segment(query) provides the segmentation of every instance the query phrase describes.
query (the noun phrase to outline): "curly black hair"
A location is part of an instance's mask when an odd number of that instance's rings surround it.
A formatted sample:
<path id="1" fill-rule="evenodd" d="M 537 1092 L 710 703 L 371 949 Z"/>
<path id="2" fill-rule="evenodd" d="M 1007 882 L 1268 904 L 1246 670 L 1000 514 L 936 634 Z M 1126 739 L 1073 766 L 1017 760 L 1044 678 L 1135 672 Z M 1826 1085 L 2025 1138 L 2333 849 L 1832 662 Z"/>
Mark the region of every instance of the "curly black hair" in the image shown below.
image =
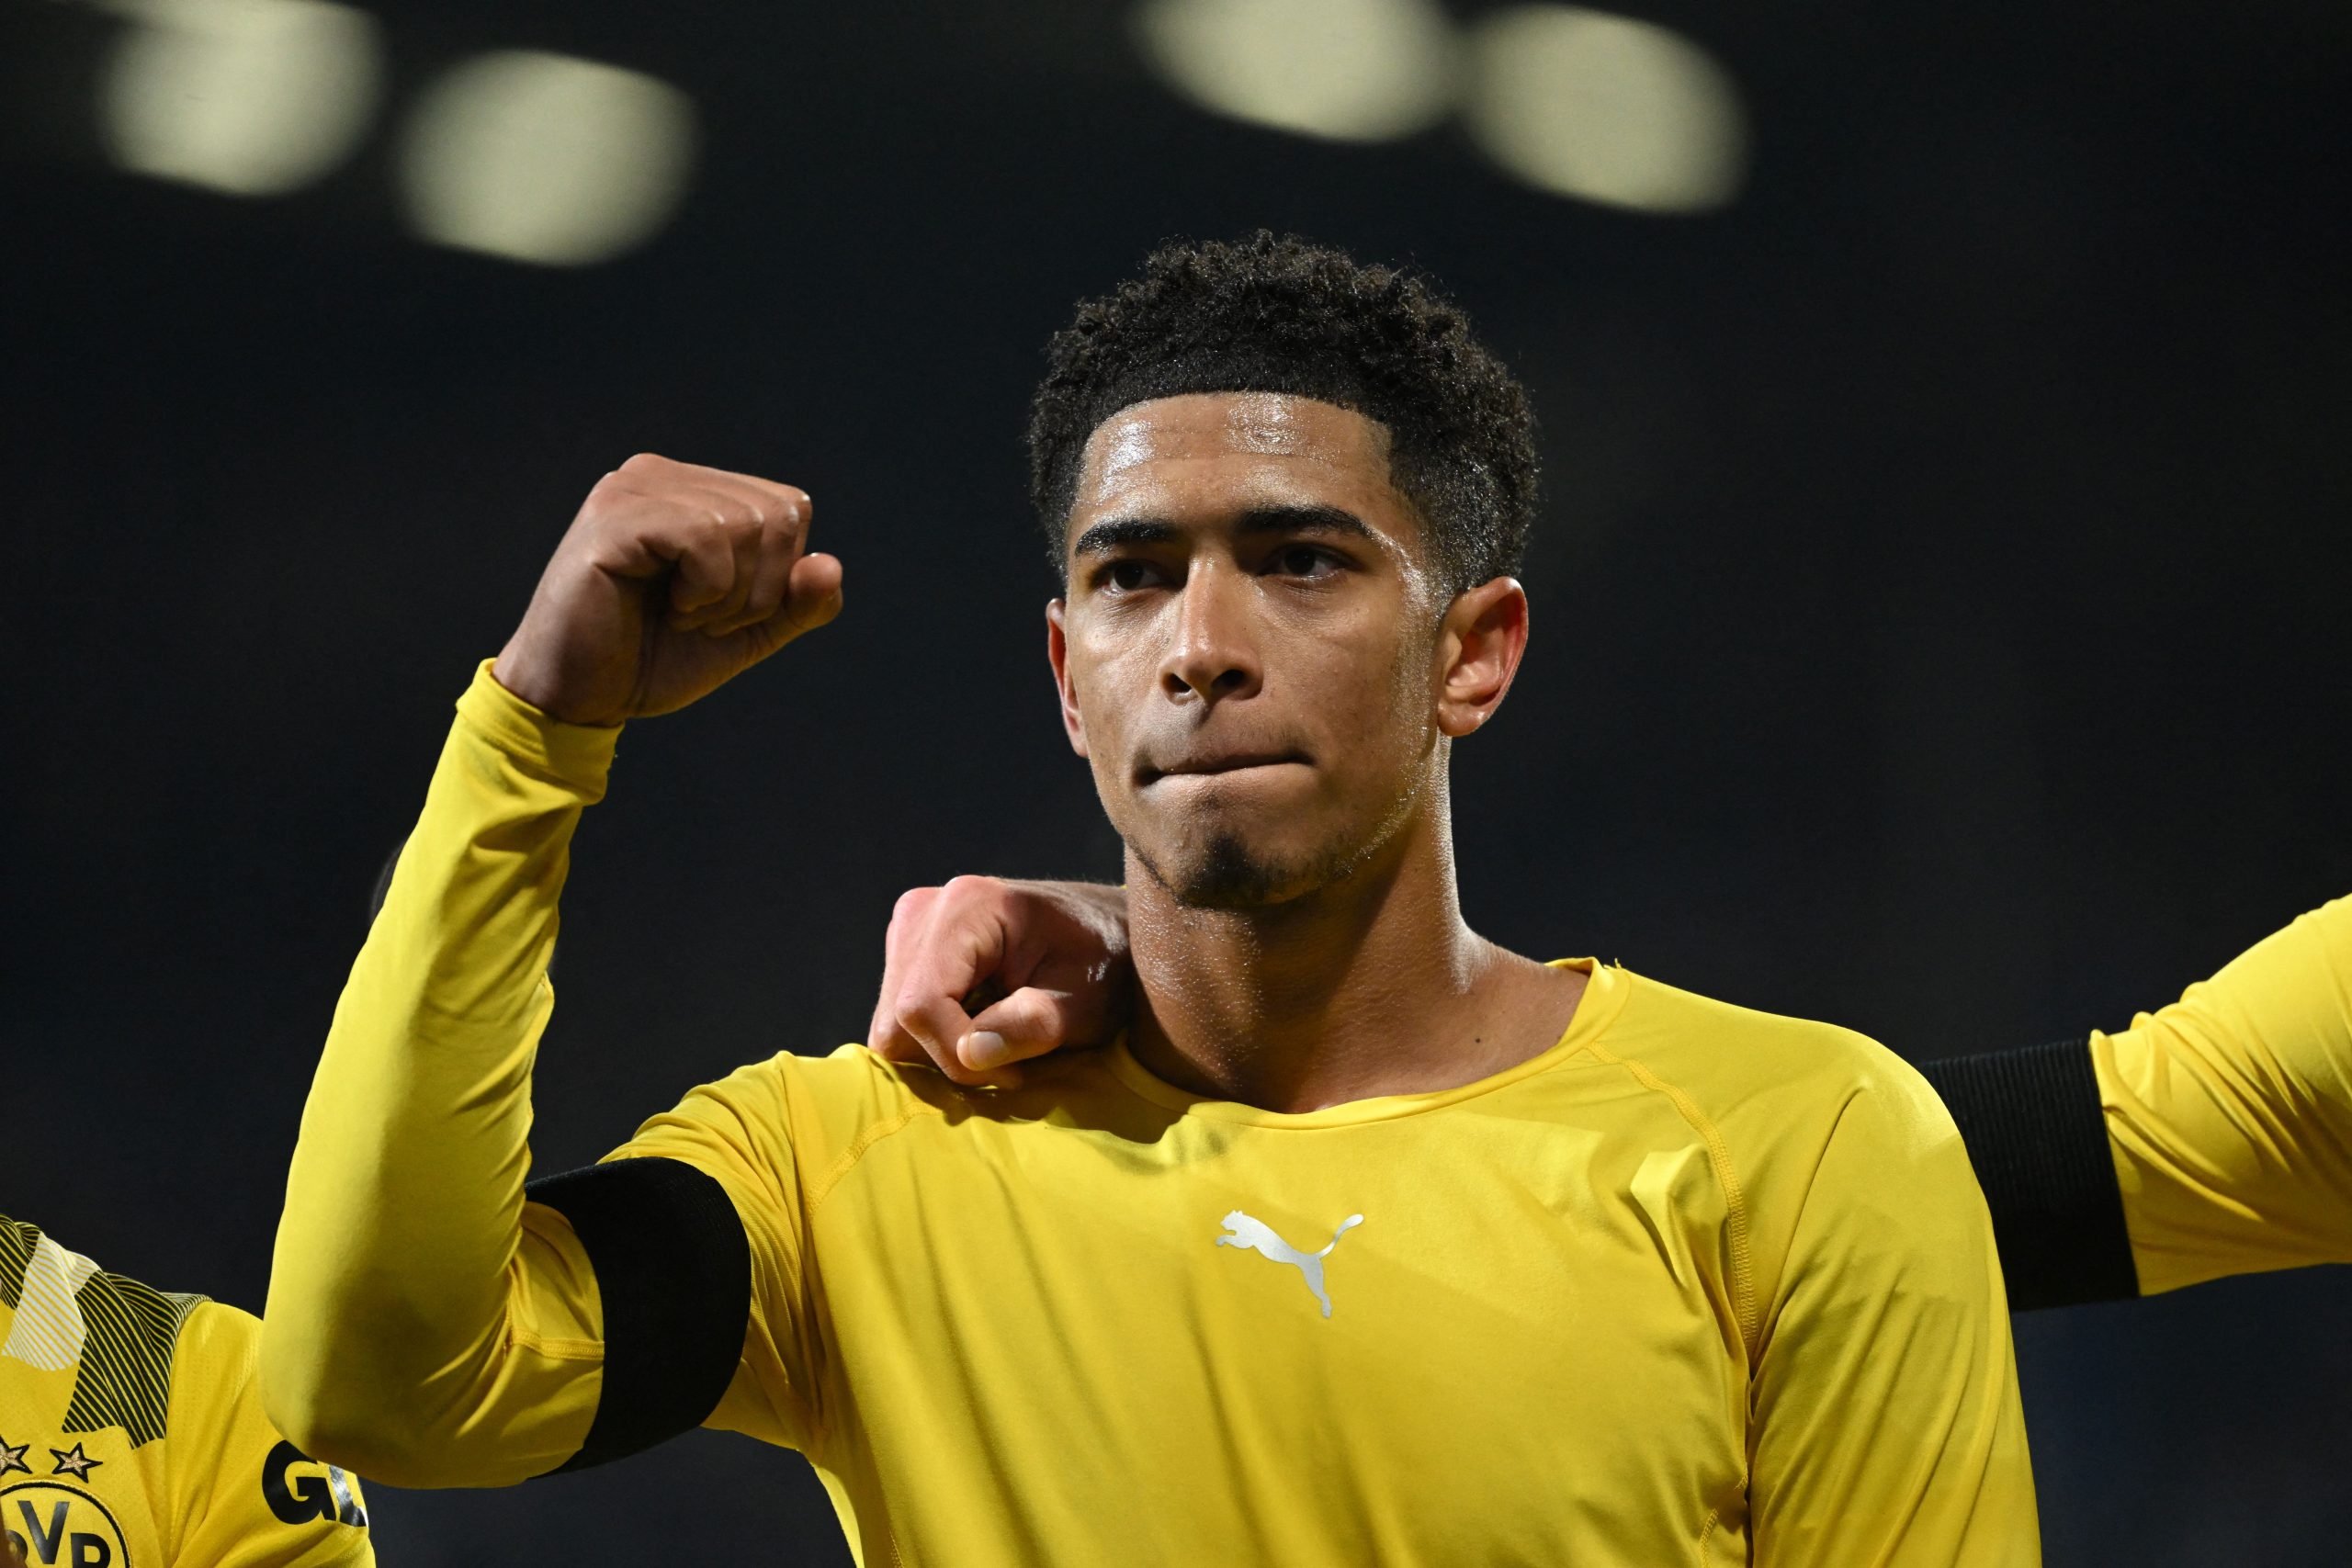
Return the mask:
<path id="1" fill-rule="evenodd" d="M 1360 265 L 1342 252 L 1261 230 L 1243 242 L 1169 243 L 1148 256 L 1142 276 L 1080 306 L 1073 321 L 1049 342 L 1047 372 L 1034 399 L 1028 433 L 1033 491 L 1057 571 L 1063 569 L 1064 534 L 1087 438 L 1109 416 L 1141 400 L 1195 392 L 1283 392 L 1345 407 L 1384 424 L 1391 438 L 1391 482 L 1421 515 L 1437 565 L 1456 592 L 1519 568 L 1534 508 L 1537 477 L 1532 413 L 1522 386 L 1473 334 L 1464 314 L 1421 278 L 1390 266 Z"/>

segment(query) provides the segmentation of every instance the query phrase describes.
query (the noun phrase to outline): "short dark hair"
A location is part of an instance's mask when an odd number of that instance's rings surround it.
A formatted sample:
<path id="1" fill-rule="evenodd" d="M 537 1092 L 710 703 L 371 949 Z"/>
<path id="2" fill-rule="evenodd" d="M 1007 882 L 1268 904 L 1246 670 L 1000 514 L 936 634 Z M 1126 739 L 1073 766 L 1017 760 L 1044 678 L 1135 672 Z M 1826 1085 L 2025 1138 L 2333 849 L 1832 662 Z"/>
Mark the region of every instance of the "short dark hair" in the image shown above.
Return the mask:
<path id="1" fill-rule="evenodd" d="M 1080 307 L 1072 322 L 1049 342 L 1047 372 L 1034 399 L 1029 432 L 1033 492 L 1058 572 L 1085 443 L 1117 411 L 1150 399 L 1198 392 L 1279 392 L 1350 408 L 1386 427 L 1391 438 L 1391 481 L 1421 515 L 1437 565 L 1455 592 L 1519 569 L 1533 513 L 1537 479 L 1532 412 L 1522 386 L 1473 334 L 1466 316 L 1424 279 L 1392 266 L 1359 264 L 1342 252 L 1261 230 L 1243 242 L 1170 242 L 1148 255 L 1141 276 Z"/>

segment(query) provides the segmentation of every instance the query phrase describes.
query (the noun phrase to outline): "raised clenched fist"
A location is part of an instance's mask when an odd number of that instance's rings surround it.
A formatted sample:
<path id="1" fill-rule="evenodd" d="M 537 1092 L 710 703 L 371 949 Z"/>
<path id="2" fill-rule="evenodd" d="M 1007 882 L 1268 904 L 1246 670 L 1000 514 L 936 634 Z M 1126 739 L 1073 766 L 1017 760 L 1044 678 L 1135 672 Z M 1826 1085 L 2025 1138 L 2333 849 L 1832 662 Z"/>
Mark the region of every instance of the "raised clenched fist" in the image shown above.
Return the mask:
<path id="1" fill-rule="evenodd" d="M 833 556 L 804 553 L 812 513 L 810 498 L 799 489 L 751 476 L 640 453 L 604 478 L 590 493 L 544 571 L 521 623 L 493 665 L 493 677 L 524 701 L 568 723 L 610 726 L 684 707 L 798 636 L 833 619 L 842 604 L 842 567 Z"/>

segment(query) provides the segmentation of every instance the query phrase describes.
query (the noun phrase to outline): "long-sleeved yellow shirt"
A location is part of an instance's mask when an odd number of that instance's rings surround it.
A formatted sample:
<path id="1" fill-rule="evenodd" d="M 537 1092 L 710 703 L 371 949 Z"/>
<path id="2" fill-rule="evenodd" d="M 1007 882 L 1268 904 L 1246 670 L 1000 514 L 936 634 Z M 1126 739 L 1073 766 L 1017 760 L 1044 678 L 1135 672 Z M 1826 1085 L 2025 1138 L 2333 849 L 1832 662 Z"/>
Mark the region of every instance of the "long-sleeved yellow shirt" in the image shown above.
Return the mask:
<path id="1" fill-rule="evenodd" d="M 1018 1091 L 971 1092 L 850 1046 L 820 1060 L 783 1055 L 694 1091 L 616 1154 L 713 1182 L 742 1234 L 741 1341 L 703 1419 L 806 1452 L 865 1564 L 1171 1563 L 2027 1565 L 2039 1561 L 2033 1495 L 1994 1239 L 1963 1150 L 1939 1100 L 1898 1058 L 1851 1032 L 1713 1003 L 1612 966 L 1588 964 L 1589 988 L 1561 1041 L 1524 1065 L 1463 1088 L 1285 1115 L 1182 1094 L 1114 1048 L 1035 1062 Z M 582 1450 L 655 1269 L 526 1195 L 530 1066 L 553 1002 L 545 976 L 572 829 L 604 788 L 616 735 L 546 719 L 482 673 L 469 692 L 382 910 L 339 1005 L 294 1156 L 266 1318 L 263 1386 L 273 1414 L 312 1450 L 400 1484 L 497 1485 L 551 1470 Z"/>
<path id="2" fill-rule="evenodd" d="M 2152 1294 L 2216 1277 L 2352 1258 L 2352 898 L 2340 898 L 2301 916 L 2160 1010 L 2138 1015 L 2126 1032 L 2091 1035 L 2090 1049 L 2141 1292 Z"/>

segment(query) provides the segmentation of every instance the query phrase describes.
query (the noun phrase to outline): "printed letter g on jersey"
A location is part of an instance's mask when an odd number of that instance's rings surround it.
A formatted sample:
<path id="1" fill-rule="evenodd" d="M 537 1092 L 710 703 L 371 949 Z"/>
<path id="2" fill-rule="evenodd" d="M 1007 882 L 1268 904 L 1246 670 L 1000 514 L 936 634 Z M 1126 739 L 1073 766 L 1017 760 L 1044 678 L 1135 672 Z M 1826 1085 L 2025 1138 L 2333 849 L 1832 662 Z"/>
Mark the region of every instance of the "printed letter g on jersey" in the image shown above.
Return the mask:
<path id="1" fill-rule="evenodd" d="M 337 1467 L 311 1460 L 290 1442 L 282 1440 L 272 1449 L 265 1461 L 261 1483 L 264 1498 L 273 1514 L 287 1524 L 299 1525 L 317 1518 L 364 1529 L 369 1521 L 348 1476 Z"/>

